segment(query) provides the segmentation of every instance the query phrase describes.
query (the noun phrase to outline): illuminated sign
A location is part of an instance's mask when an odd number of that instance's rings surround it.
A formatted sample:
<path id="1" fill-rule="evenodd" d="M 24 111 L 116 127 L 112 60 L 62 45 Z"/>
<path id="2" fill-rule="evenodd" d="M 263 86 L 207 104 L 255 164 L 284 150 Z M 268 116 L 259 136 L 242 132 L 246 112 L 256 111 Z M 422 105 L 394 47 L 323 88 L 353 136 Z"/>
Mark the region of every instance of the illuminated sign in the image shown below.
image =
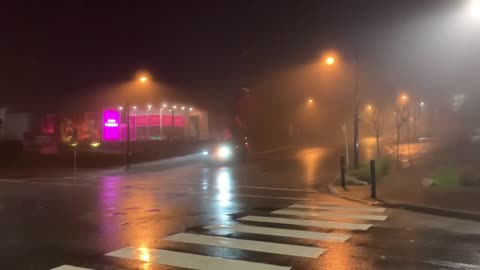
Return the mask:
<path id="1" fill-rule="evenodd" d="M 103 139 L 106 140 L 119 140 L 120 138 L 120 130 L 119 126 L 120 120 L 120 113 L 116 110 L 105 110 L 103 113 L 103 119 L 104 123 L 103 132 Z"/>

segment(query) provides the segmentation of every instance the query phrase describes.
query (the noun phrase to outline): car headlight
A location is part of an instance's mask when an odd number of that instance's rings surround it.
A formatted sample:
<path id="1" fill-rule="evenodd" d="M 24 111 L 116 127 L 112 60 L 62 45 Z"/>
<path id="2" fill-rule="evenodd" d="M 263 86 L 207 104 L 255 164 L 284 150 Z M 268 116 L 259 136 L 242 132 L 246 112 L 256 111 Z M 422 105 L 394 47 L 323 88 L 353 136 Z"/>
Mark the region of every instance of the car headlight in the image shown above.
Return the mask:
<path id="1" fill-rule="evenodd" d="M 224 145 L 225 146 L 220 146 L 220 147 L 217 152 L 218 156 L 223 159 L 229 159 L 232 153 L 232 149 L 228 146 Z"/>

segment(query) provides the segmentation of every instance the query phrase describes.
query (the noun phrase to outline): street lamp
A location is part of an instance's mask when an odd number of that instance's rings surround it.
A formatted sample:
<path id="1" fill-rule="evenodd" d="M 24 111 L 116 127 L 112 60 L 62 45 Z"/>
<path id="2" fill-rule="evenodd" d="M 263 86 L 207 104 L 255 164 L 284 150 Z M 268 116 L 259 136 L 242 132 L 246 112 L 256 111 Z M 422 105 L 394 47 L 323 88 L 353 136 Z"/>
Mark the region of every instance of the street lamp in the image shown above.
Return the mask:
<path id="1" fill-rule="evenodd" d="M 332 57 L 328 57 L 325 61 L 326 64 L 329 65 L 333 65 L 335 62 L 335 58 Z"/>
<path id="2" fill-rule="evenodd" d="M 420 101 L 420 106 L 424 107 L 423 106 L 425 105 L 423 101 L 421 103 Z"/>
<path id="3" fill-rule="evenodd" d="M 470 8 L 470 13 L 471 11 L 472 16 L 476 17 L 480 17 L 480 0 L 472 0 Z"/>
<path id="4" fill-rule="evenodd" d="M 367 108 L 369 111 L 372 111 L 373 108 L 372 105 L 368 105 Z"/>
<path id="5" fill-rule="evenodd" d="M 127 93 L 126 102 L 126 107 L 125 105 L 126 111 L 126 126 L 127 124 L 126 130 L 127 128 L 126 137 L 126 145 L 125 154 L 126 170 L 129 170 L 130 166 L 131 151 L 130 148 L 130 101 L 130 97 L 129 93 Z M 144 75 L 143 75 L 138 78 L 138 82 L 142 84 L 144 84 L 148 82 L 148 78 Z M 132 108 L 135 110 L 138 108 L 134 105 Z M 135 132 L 136 130 L 136 121 L 135 122 Z M 137 114 L 135 112 L 135 120 L 136 120 L 136 116 Z"/>
<path id="6" fill-rule="evenodd" d="M 354 129 L 353 133 L 354 139 L 354 168 L 357 169 L 359 168 L 359 112 L 359 104 L 358 69 L 358 63 L 357 54 L 355 51 L 354 62 L 353 60 L 354 70 Z M 332 66 L 335 62 L 335 59 L 332 55 L 326 58 L 325 62 L 328 66 Z"/>
<path id="7" fill-rule="evenodd" d="M 308 103 L 312 104 L 310 103 L 313 103 L 313 99 L 309 99 L 308 102 Z"/>

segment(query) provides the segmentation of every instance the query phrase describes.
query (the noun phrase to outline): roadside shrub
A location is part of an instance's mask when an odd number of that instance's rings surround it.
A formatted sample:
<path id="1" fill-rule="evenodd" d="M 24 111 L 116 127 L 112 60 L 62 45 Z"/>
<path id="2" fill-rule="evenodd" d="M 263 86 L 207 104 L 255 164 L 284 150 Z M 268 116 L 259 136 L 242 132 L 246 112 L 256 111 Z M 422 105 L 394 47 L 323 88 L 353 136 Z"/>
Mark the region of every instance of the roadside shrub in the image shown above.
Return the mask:
<path id="1" fill-rule="evenodd" d="M 383 158 L 381 158 L 377 160 L 376 161 L 375 168 L 377 179 L 379 179 L 383 176 L 387 175 L 389 173 L 390 169 L 391 160 L 387 157 Z M 351 175 L 362 181 L 370 182 L 370 166 L 368 162 L 360 164 L 359 169 L 351 171 Z"/>

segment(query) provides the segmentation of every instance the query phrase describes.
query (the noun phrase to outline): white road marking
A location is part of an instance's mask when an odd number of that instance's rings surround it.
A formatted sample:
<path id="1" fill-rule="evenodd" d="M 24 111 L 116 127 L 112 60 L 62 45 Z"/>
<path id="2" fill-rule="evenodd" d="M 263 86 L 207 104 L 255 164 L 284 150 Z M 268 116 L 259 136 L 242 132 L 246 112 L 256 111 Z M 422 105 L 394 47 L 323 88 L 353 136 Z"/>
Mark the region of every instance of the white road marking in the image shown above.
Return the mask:
<path id="1" fill-rule="evenodd" d="M 253 186 L 239 185 L 237 186 L 233 186 L 233 188 L 241 188 L 258 189 L 269 190 L 284 191 L 301 192 L 314 193 L 318 193 L 318 191 L 311 189 L 299 189 L 281 188 L 269 187 L 257 186 Z"/>
<path id="2" fill-rule="evenodd" d="M 272 199 L 287 200 L 306 201 L 310 201 L 313 200 L 309 198 L 291 197 L 283 197 L 269 196 L 255 195 L 245 194 L 241 194 L 231 193 L 233 196 L 242 197 L 258 198 L 267 199 Z M 213 194 L 216 195 L 218 194 Z"/>
<path id="3" fill-rule="evenodd" d="M 371 215 L 353 214 L 343 213 L 324 211 L 315 212 L 307 211 L 303 211 L 287 210 L 281 209 L 283 210 L 277 210 L 270 213 L 275 214 L 285 215 L 302 216 L 314 217 L 339 218 L 362 219 L 368 220 L 372 220 L 383 221 L 387 219 L 387 216 L 379 215 Z"/>
<path id="4" fill-rule="evenodd" d="M 232 189 L 238 188 L 253 189 L 267 190 L 284 191 L 300 192 L 315 193 L 320 193 L 316 190 L 312 189 L 304 189 L 282 188 L 278 187 L 260 186 L 238 185 L 231 185 Z M 164 182 L 168 183 L 184 185 L 196 185 L 201 186 L 202 184 L 206 182 L 196 181 L 174 180 L 169 179 L 167 180 L 162 180 L 159 182 Z M 214 182 L 210 183 L 207 184 L 211 184 L 214 188 L 216 186 Z"/>
<path id="5" fill-rule="evenodd" d="M 273 265 L 239 260 L 235 260 L 201 255 L 171 251 L 167 250 L 151 249 L 143 250 L 147 256 L 140 254 L 137 247 L 127 247 L 125 248 L 108 253 L 105 255 L 116 257 L 145 261 L 148 257 L 148 261 L 152 263 L 165 265 L 189 269 L 202 270 L 246 270 L 244 269 L 253 270 L 290 270 L 291 267 Z"/>
<path id="6" fill-rule="evenodd" d="M 308 239 L 324 241 L 344 242 L 352 236 L 347 234 L 327 233 L 316 232 L 297 230 L 285 229 L 281 229 L 268 227 L 254 226 L 239 224 L 230 224 L 226 225 L 216 224 L 214 225 L 206 226 L 205 229 L 216 230 L 220 230 L 225 229 L 231 231 L 256 234 L 268 235 L 286 237 Z"/>
<path id="7" fill-rule="evenodd" d="M 303 257 L 312 258 L 316 258 L 322 254 L 325 250 L 325 249 L 314 247 L 308 247 L 304 246 L 283 244 L 239 239 L 205 235 L 185 233 L 181 233 L 164 238 L 164 240 L 196 244 L 213 246 L 246 250 L 278 254 Z"/>
<path id="8" fill-rule="evenodd" d="M 288 207 L 291 208 L 301 208 L 315 210 L 343 210 L 362 211 L 379 212 L 383 212 L 387 209 L 383 208 L 375 207 L 343 207 L 339 206 L 319 205 L 311 205 L 295 204 Z"/>
<path id="9" fill-rule="evenodd" d="M 255 216 L 246 216 L 238 219 L 238 220 L 245 221 L 252 221 L 259 222 L 274 223 L 294 225 L 308 226 L 328 228 L 338 229 L 359 230 L 367 230 L 373 225 L 371 224 L 350 223 L 329 221 L 315 220 L 295 219 L 285 218 L 269 217 Z"/>
<path id="10" fill-rule="evenodd" d="M 94 269 L 87 268 L 77 267 L 68 265 L 64 265 L 59 267 L 57 267 L 50 270 L 92 270 Z"/>

